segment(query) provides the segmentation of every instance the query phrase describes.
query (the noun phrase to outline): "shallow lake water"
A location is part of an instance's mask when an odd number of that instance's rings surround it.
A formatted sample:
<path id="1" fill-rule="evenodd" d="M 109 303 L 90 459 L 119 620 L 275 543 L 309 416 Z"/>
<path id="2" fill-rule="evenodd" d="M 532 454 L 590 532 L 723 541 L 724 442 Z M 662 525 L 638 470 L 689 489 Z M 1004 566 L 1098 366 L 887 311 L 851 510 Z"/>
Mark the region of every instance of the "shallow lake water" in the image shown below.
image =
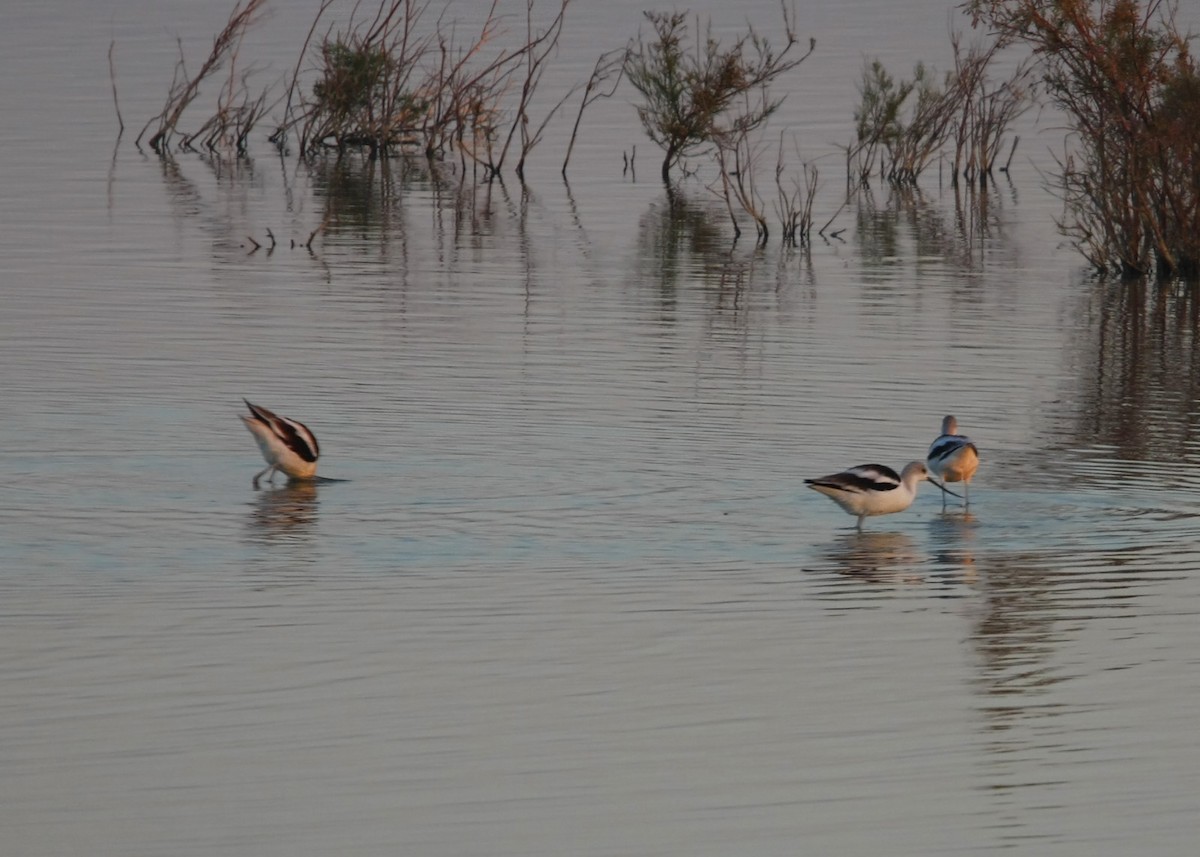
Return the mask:
<path id="1" fill-rule="evenodd" d="M 1192 854 L 1200 831 L 1200 493 L 1198 296 L 1093 283 L 1053 224 L 1061 206 L 1041 185 L 1057 134 L 1027 114 L 1015 165 L 986 198 L 958 198 L 931 173 L 917 194 L 877 188 L 841 212 L 844 143 L 864 55 L 880 55 L 900 73 L 919 59 L 946 67 L 952 3 L 817 2 L 799 11 L 798 33 L 818 39 L 773 127 L 793 130 L 823 171 L 816 215 L 842 231 L 804 251 L 736 242 L 703 173 L 667 193 L 627 89 L 592 108 L 566 184 L 558 175 L 572 116 L 553 123 L 522 184 L 449 181 L 420 162 L 302 164 L 257 135 L 246 160 L 138 152 L 132 137 L 162 106 L 180 41 L 195 66 L 229 13 L 217 3 L 14 3 L 0 39 L 3 307 L 0 311 L 0 455 L 5 475 L 0 532 L 0 851 L 23 855 L 501 855 L 956 854 L 1007 850 L 1056 855 Z M 979 443 L 982 460 L 969 511 L 925 485 L 908 512 L 867 521 L 863 529 L 802 480 L 870 460 L 896 467 L 924 455 L 947 412 Z M 263 461 L 238 417 L 244 397 L 306 422 L 321 440 L 323 483 L 250 487 Z M 635 34 L 644 5 L 621 2 L 572 7 L 549 94 L 586 77 L 597 54 Z M 291 69 L 318 4 L 280 3 L 243 49 L 267 82 Z M 774 32 L 776 3 L 695 4 L 724 36 L 750 20 Z M 112 41 L 125 134 L 118 142 L 106 53 Z M 622 172 L 622 155 L 637 145 L 637 175 Z"/>

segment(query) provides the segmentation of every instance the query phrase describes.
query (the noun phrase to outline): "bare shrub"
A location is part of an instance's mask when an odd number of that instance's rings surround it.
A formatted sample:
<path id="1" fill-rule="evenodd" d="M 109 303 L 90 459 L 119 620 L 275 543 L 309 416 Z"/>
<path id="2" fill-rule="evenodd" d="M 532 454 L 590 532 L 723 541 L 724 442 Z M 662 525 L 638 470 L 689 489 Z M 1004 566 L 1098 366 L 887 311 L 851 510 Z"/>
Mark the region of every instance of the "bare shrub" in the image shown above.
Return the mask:
<path id="1" fill-rule="evenodd" d="M 891 148 L 902 133 L 901 110 L 913 87 L 913 83 L 901 80 L 898 84 L 879 59 L 875 59 L 866 65 L 859 88 L 860 102 L 854 113 L 856 139 L 854 144 L 847 148 L 847 172 L 850 179 L 860 184 L 867 184 L 878 165 L 883 174 L 887 168 L 881 164 L 885 151 Z"/>
<path id="2" fill-rule="evenodd" d="M 1170 0 L 1099 0 L 1090 4 L 1079 0 L 970 0 L 965 6 L 976 24 L 985 24 L 1006 39 L 1031 46 L 1043 84 L 1052 101 L 1065 112 L 1071 134 L 1068 147 L 1059 158 L 1053 184 L 1064 199 L 1065 213 L 1059 225 L 1097 270 L 1133 277 L 1154 273 L 1160 276 L 1200 277 L 1200 115 L 1200 71 L 1189 49 L 1193 37 L 1176 26 L 1177 3 Z"/>
<path id="3" fill-rule="evenodd" d="M 522 177 L 527 157 L 541 139 L 547 123 L 565 101 L 565 95 L 536 126 L 529 117 L 530 104 L 559 41 L 569 0 L 561 0 L 549 25 L 539 31 L 534 25 L 534 0 L 525 0 L 525 41 L 487 53 L 503 32 L 498 0 L 492 1 L 474 34 L 461 38 L 458 24 L 440 19 L 428 28 L 421 24 L 430 0 L 382 0 L 371 19 L 351 20 L 341 29 L 328 28 L 318 40 L 321 23 L 334 1 L 324 0 L 302 52 L 306 54 L 317 39 L 315 80 L 306 92 L 302 62 L 298 62 L 289 91 L 289 107 L 283 127 L 299 130 L 301 154 L 314 154 L 330 147 L 341 153 L 352 147 L 367 149 L 371 159 L 409 148 L 434 158 L 457 154 L 464 167 L 469 163 L 482 167 L 488 177 L 498 175 L 512 146 L 520 147 L 516 171 Z M 515 106 L 508 98 L 516 91 Z"/>
<path id="4" fill-rule="evenodd" d="M 795 246 L 810 245 L 813 220 L 813 206 L 817 190 L 818 171 L 814 163 L 806 162 L 802 165 L 803 180 L 792 176 L 789 184 L 785 185 L 786 161 L 784 155 L 784 136 L 781 132 L 775 172 L 776 197 L 774 208 L 781 225 L 783 243 Z"/>
<path id="5" fill-rule="evenodd" d="M 584 112 L 597 99 L 611 97 L 615 92 L 623 76 L 626 51 L 621 49 L 602 53 L 596 62 L 592 73 L 583 88 L 584 92 L 575 121 L 562 167 L 562 175 L 566 176 L 567 169 L 574 147 Z M 626 163 L 628 169 L 628 157 Z"/>
<path id="6" fill-rule="evenodd" d="M 702 28 L 698 17 L 694 20 L 698 35 L 694 46 L 688 45 L 688 11 L 644 13 L 654 33 L 648 40 L 640 33 L 627 49 L 624 67 L 626 77 L 644 99 L 636 111 L 649 138 L 664 151 L 661 173 L 664 182 L 670 182 L 670 170 L 690 154 L 717 146 L 719 136 L 724 138 L 725 158 L 729 158 L 739 149 L 738 141 L 763 124 L 784 100 L 769 95 L 768 85 L 810 57 L 816 42 L 810 39 L 808 51 L 798 56 L 792 53 L 797 44 L 792 16 L 783 5 L 785 45 L 778 53 L 752 27 L 726 49 L 712 36 L 710 24 Z M 756 98 L 743 98 L 754 91 Z"/>
<path id="7" fill-rule="evenodd" d="M 769 229 L 765 211 L 764 201 L 757 188 L 756 175 L 761 152 L 749 135 L 752 128 L 735 127 L 715 132 L 712 140 L 719 170 L 719 195 L 725 203 L 734 231 L 735 239 L 740 236 L 741 230 L 737 221 L 736 209 L 740 209 L 752 219 L 756 228 L 757 243 L 765 245 L 769 236 Z"/>
<path id="8" fill-rule="evenodd" d="M 1007 80 L 993 86 L 987 71 L 1001 43 L 997 41 L 986 47 L 975 45 L 964 51 L 958 34 L 953 35 L 955 68 L 939 82 L 932 71 L 920 62 L 915 66 L 912 79 L 895 79 L 878 59 L 867 62 L 859 88 L 860 102 L 854 112 L 856 140 L 846 148 L 848 180 L 859 185 L 867 185 L 877 169 L 880 177 L 896 184 L 913 184 L 953 139 L 955 150 L 952 182 L 957 185 L 960 175 L 969 183 L 987 184 L 1011 124 L 1030 105 L 1030 92 L 1025 83 L 1031 69 L 1021 64 Z"/>
<path id="9" fill-rule="evenodd" d="M 219 103 L 217 113 L 201 126 L 201 130 L 186 136 L 185 145 L 190 146 L 199 137 L 205 137 L 205 144 L 212 148 L 229 138 L 228 129 L 236 126 L 235 141 L 240 140 L 242 149 L 246 137 L 256 121 L 261 117 L 267 96 L 266 91 L 260 97 L 250 97 L 245 75 L 237 75 L 235 68 L 238 52 L 247 30 L 260 20 L 266 0 L 247 0 L 244 4 L 239 2 L 232 11 L 225 27 L 215 38 L 209 56 L 194 76 L 188 75 L 181 42 L 180 55 L 164 109 L 147 122 L 134 142 L 140 146 L 141 139 L 153 125 L 157 128 L 148 141 L 149 147 L 160 154 L 167 151 L 184 113 L 200 93 L 202 83 L 214 75 L 227 63 L 230 67 L 230 75 L 223 100 Z M 235 97 L 241 95 L 241 102 L 236 102 Z"/>
<path id="10" fill-rule="evenodd" d="M 428 4 L 417 0 L 383 0 L 370 20 L 355 21 L 353 15 L 342 30 L 328 29 L 315 48 L 316 78 L 306 94 L 300 84 L 301 66 L 298 62 L 289 91 L 287 126 L 299 128 L 300 153 L 309 153 L 329 145 L 342 152 L 348 147 L 364 147 L 373 158 L 387 147 L 414 141 L 430 106 L 420 89 L 418 64 L 430 48 L 433 36 L 417 36 L 417 26 Z M 324 16 L 328 13 L 335 0 L 323 0 L 301 53 L 306 54 Z M 293 115 L 293 99 L 298 97 L 298 116 Z"/>
<path id="11" fill-rule="evenodd" d="M 952 99 L 958 104 L 958 118 L 952 129 L 955 151 L 952 183 L 957 186 L 960 176 L 969 184 L 986 185 L 992 177 L 1003 149 L 1004 137 L 1015 120 L 1032 105 L 1033 92 L 1029 80 L 1032 75 L 1032 65 L 1027 62 L 1019 63 L 1010 76 L 999 84 L 992 84 L 988 71 L 996 54 L 1004 45 L 1004 40 L 994 40 L 988 45 L 976 43 L 963 50 L 960 33 L 952 34 L 955 67 L 950 80 L 953 87 Z M 1018 141 L 1015 137 L 1009 150 L 1009 159 Z"/>
<path id="12" fill-rule="evenodd" d="M 947 139 L 955 108 L 952 77 L 942 86 L 935 81 L 933 72 L 919 62 L 914 70 L 911 91 L 917 95 L 908 123 L 900 128 L 898 133 L 887 140 L 889 158 L 888 179 L 900 183 L 914 183 L 938 153 Z"/>

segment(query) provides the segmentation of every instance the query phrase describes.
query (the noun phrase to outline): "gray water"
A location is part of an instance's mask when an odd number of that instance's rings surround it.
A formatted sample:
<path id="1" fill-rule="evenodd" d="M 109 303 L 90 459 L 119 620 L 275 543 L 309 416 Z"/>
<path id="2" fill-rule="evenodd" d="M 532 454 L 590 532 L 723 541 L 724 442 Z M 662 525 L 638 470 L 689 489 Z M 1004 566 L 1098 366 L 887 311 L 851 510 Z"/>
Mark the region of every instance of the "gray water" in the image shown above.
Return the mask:
<path id="1" fill-rule="evenodd" d="M 985 200 L 960 200 L 931 173 L 918 196 L 877 188 L 836 217 L 844 233 L 805 252 L 732 241 L 725 213 L 697 177 L 668 197 L 626 91 L 592 108 L 566 186 L 558 176 L 571 116 L 553 124 L 522 185 L 439 181 L 421 163 L 306 167 L 257 136 L 245 161 L 138 152 L 131 139 L 164 100 L 180 37 L 194 67 L 229 12 L 219 3 L 11 3 L 0 37 L 0 257 L 4 262 L 0 339 L 0 465 L 0 842 L 8 855 L 648 855 L 1192 854 L 1200 831 L 1200 555 L 1196 296 L 1135 293 L 1090 281 L 1052 225 L 1060 206 L 1040 184 L 1057 133 L 1026 117 L 1014 169 Z M 793 129 L 823 172 L 817 220 L 833 217 L 842 198 L 841 158 L 863 56 L 880 54 L 899 73 L 919 59 L 946 67 L 951 4 L 918 0 L 881 5 L 829 1 L 800 11 L 799 34 L 819 39 L 773 128 Z M 908 512 L 868 521 L 864 530 L 801 480 L 869 460 L 896 466 L 923 456 L 947 412 L 978 442 L 983 459 L 968 513 L 926 486 Z M 237 416 L 243 396 L 306 422 L 322 441 L 321 474 L 344 481 L 252 490 L 262 460 Z M 598 50 L 622 45 L 639 25 L 641 4 L 604 3 L 573 8 L 547 95 L 586 76 Z M 281 3 L 244 49 L 268 81 L 290 70 L 317 4 Z M 769 30 L 778 19 L 772 1 L 704 5 L 723 34 L 750 18 Z M 112 40 L 126 134 L 118 141 L 105 52 Z M 637 146 L 637 177 L 622 174 L 622 154 Z M 333 212 L 309 253 L 300 245 Z"/>

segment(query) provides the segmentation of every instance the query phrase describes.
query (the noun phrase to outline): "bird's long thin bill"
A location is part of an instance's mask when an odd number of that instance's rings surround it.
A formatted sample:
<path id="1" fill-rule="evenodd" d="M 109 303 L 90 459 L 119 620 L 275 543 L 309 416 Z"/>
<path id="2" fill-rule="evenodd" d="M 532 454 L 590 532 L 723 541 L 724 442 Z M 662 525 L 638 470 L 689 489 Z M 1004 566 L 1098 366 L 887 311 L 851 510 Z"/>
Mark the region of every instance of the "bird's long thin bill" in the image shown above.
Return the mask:
<path id="1" fill-rule="evenodd" d="M 962 496 L 947 488 L 941 483 L 929 476 L 928 481 L 946 493 L 957 498 L 962 499 Z"/>

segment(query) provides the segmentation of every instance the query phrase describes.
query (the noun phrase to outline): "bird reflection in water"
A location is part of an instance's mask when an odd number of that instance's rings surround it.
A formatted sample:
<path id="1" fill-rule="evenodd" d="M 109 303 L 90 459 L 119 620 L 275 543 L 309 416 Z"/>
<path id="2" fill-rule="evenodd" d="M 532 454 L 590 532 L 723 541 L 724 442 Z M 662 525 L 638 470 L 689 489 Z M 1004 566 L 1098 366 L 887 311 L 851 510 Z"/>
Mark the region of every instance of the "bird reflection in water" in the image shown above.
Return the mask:
<path id="1" fill-rule="evenodd" d="M 822 556 L 836 572 L 867 582 L 877 583 L 906 584 L 919 583 L 923 580 L 919 570 L 922 557 L 914 540 L 904 533 L 875 531 L 860 532 L 856 530 L 842 535 L 822 551 Z"/>
<path id="2" fill-rule="evenodd" d="M 317 521 L 318 489 L 316 480 L 299 480 L 290 482 L 280 487 L 258 492 L 248 523 L 249 528 L 256 537 L 266 540 L 308 535 Z"/>
<path id="3" fill-rule="evenodd" d="M 929 530 L 934 562 L 942 567 L 939 574 L 943 576 L 949 574 L 959 582 L 972 583 L 978 579 L 972 547 L 978 530 L 978 518 L 969 510 L 944 510 L 929 521 Z"/>

